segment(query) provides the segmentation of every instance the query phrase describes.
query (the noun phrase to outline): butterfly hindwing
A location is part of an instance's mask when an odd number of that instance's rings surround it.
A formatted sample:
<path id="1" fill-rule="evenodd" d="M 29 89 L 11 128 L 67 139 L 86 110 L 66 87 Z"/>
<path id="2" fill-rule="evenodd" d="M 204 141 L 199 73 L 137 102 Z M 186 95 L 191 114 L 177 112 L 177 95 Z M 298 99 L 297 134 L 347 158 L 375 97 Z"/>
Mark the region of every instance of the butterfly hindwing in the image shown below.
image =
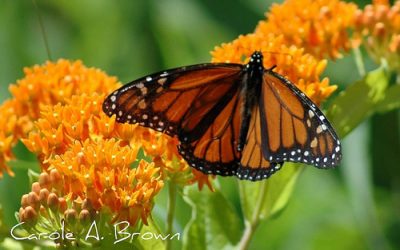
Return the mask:
<path id="1" fill-rule="evenodd" d="M 266 71 L 264 74 L 264 80 L 261 90 L 260 102 L 261 126 L 263 130 L 262 137 L 262 147 L 268 160 L 272 162 L 278 162 L 287 161 L 308 163 L 323 168 L 333 167 L 338 164 L 341 158 L 340 147 L 340 142 L 334 130 L 324 115 L 313 102 L 287 79 L 272 71 Z"/>
<path id="2" fill-rule="evenodd" d="M 190 142 L 182 142 L 179 147 L 179 150 L 182 156 L 188 161 L 189 165 L 205 173 L 223 175 L 236 175 L 241 155 L 236 149 L 239 133 L 239 129 L 241 124 L 240 109 L 242 101 L 237 89 L 235 94 L 229 100 L 223 108 L 211 122 L 202 124 L 206 130 L 197 139 Z M 215 114 L 211 111 L 202 118 L 209 122 L 206 115 L 213 116 Z"/>
<path id="3" fill-rule="evenodd" d="M 237 174 L 237 176 L 241 179 L 258 180 L 267 178 L 276 171 L 280 169 L 281 163 L 276 163 L 270 162 L 266 159 L 265 152 L 262 147 L 262 133 L 261 122 L 260 109 L 258 105 L 253 107 L 253 108 L 245 145 L 243 149 L 239 168 Z"/>

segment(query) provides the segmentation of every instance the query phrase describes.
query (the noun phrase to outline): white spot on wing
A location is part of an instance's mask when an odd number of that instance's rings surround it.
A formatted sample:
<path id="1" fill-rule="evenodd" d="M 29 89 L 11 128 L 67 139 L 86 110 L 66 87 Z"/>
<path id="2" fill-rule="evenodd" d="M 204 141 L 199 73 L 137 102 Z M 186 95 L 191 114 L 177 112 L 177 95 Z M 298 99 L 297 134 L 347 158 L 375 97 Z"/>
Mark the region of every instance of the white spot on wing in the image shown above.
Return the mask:
<path id="1" fill-rule="evenodd" d="M 160 78 L 157 82 L 161 85 L 162 85 L 166 82 L 166 78 Z"/>

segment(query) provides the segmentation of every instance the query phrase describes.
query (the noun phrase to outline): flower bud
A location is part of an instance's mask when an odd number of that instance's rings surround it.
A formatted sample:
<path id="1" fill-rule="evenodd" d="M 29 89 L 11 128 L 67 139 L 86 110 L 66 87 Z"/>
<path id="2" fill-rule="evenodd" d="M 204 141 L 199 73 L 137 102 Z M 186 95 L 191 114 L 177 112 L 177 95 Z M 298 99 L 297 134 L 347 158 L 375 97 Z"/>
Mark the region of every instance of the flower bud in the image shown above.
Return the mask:
<path id="1" fill-rule="evenodd" d="M 39 182 L 41 187 L 44 188 L 50 189 L 51 185 L 51 179 L 49 174 L 45 172 L 42 172 L 39 177 Z"/>
<path id="2" fill-rule="evenodd" d="M 48 197 L 50 193 L 46 188 L 42 188 L 39 193 L 39 198 L 41 202 L 42 205 L 47 206 L 47 203 Z"/>
<path id="3" fill-rule="evenodd" d="M 32 182 L 31 189 L 31 190 L 37 194 L 39 194 L 41 187 L 39 183 L 40 182 L 34 182 L 33 184 Z"/>
<path id="4" fill-rule="evenodd" d="M 29 205 L 28 198 L 28 194 L 24 194 L 21 198 L 21 207 L 24 208 L 28 206 Z"/>
<path id="5" fill-rule="evenodd" d="M 54 193 L 50 193 L 48 196 L 47 201 L 47 206 L 52 210 L 50 211 L 56 212 L 59 208 L 59 201 L 58 196 Z"/>
<path id="6" fill-rule="evenodd" d="M 28 200 L 29 206 L 33 207 L 34 209 L 38 211 L 40 207 L 40 200 L 38 194 L 37 194 L 34 192 L 30 192 L 28 195 Z"/>
<path id="7" fill-rule="evenodd" d="M 27 223 L 29 225 L 34 225 L 36 223 L 37 219 L 37 213 L 33 207 L 29 206 L 27 206 L 24 210 L 23 221 Z"/>
<path id="8" fill-rule="evenodd" d="M 74 209 L 67 209 L 64 213 L 64 217 L 67 224 L 71 225 L 75 225 L 77 221 L 78 217 L 77 211 Z"/>
<path id="9" fill-rule="evenodd" d="M 60 210 L 62 212 L 66 211 L 67 207 L 68 207 L 67 202 L 65 198 L 62 197 L 57 200 L 59 200 Z"/>
<path id="10" fill-rule="evenodd" d="M 83 209 L 79 214 L 79 219 L 80 223 L 84 226 L 89 225 L 91 223 L 92 217 L 89 211 L 85 209 Z"/>

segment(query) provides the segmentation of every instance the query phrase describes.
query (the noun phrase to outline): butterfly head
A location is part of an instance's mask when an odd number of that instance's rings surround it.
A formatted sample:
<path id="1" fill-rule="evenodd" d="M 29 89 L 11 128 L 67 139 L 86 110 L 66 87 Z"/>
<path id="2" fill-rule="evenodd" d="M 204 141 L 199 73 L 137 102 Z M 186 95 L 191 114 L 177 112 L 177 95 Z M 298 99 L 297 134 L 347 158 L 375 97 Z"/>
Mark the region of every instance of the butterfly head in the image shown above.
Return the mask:
<path id="1" fill-rule="evenodd" d="M 258 72 L 262 73 L 264 71 L 263 62 L 263 56 L 261 52 L 259 51 L 255 51 L 251 56 L 249 61 L 247 65 L 246 66 L 246 70 L 252 72 Z"/>

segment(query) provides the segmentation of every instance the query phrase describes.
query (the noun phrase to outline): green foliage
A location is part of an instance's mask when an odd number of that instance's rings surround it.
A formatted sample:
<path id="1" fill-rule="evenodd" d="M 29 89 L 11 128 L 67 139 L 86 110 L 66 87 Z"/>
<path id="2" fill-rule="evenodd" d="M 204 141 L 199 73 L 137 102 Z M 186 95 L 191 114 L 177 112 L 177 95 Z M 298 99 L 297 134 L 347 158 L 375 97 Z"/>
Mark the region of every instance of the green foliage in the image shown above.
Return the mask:
<path id="1" fill-rule="evenodd" d="M 204 249 L 229 249 L 239 241 L 241 235 L 242 223 L 232 205 L 218 190 L 212 192 L 206 189 L 201 192 L 194 186 L 187 186 L 184 191 L 184 199 L 192 208 L 192 218 L 185 228 L 183 235 L 183 249 L 189 250 Z"/>
<path id="2" fill-rule="evenodd" d="M 377 108 L 382 102 L 384 107 L 393 106 L 393 102 L 398 102 L 399 96 L 391 96 L 389 100 L 384 97 L 387 95 L 387 87 L 389 83 L 389 75 L 383 66 L 377 69 L 368 73 L 363 79 L 352 84 L 344 91 L 343 91 L 334 100 L 327 114 L 330 120 L 335 126 L 337 132 L 343 137 L 353 130 L 358 125 L 368 117 L 374 113 Z"/>
<path id="3" fill-rule="evenodd" d="M 257 220 L 265 220 L 280 212 L 286 206 L 294 187 L 294 185 L 300 173 L 304 168 L 298 164 L 285 163 L 282 171 L 277 172 L 274 177 L 266 182 L 249 182 L 247 181 L 239 182 L 241 204 L 246 221 L 251 221 L 255 219 L 254 216 L 258 214 Z M 259 208 L 257 203 L 261 203 Z M 259 209 L 259 212 L 254 210 Z"/>

